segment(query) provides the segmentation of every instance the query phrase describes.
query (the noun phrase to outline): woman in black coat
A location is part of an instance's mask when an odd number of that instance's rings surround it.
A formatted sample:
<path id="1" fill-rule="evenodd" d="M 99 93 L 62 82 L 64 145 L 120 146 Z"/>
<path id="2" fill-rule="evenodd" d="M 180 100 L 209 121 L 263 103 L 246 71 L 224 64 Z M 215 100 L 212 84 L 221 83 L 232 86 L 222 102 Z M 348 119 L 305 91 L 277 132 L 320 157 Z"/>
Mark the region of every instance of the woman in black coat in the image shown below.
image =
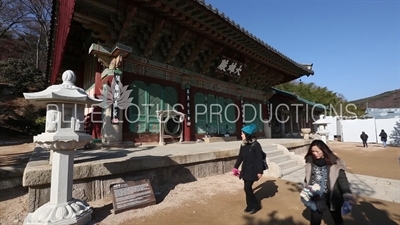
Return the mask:
<path id="1" fill-rule="evenodd" d="M 256 198 L 254 194 L 252 186 L 254 182 L 258 180 L 262 177 L 263 171 L 262 149 L 259 143 L 253 135 L 256 130 L 256 125 L 252 124 L 242 128 L 242 133 L 241 135 L 243 142 L 240 147 L 239 154 L 233 170 L 234 175 L 236 175 L 244 181 L 244 189 L 246 196 L 246 200 L 247 206 L 243 212 L 253 214 L 261 209 L 260 202 Z M 238 169 L 241 163 L 242 165 L 242 169 L 240 172 Z"/>
<path id="2" fill-rule="evenodd" d="M 306 174 L 305 181 L 305 185 L 319 185 L 321 194 L 317 198 L 313 197 L 312 201 L 315 202 L 314 207 L 311 207 L 311 214 L 310 225 L 320 225 L 321 223 L 323 212 L 329 210 L 332 217 L 336 225 L 343 225 L 343 220 L 341 210 L 344 202 L 348 201 L 351 205 L 355 205 L 355 199 L 352 194 L 348 180 L 345 172 L 346 168 L 343 161 L 337 157 L 327 145 L 322 140 L 314 140 L 311 144 L 305 157 L 306 165 L 305 170 Z"/>

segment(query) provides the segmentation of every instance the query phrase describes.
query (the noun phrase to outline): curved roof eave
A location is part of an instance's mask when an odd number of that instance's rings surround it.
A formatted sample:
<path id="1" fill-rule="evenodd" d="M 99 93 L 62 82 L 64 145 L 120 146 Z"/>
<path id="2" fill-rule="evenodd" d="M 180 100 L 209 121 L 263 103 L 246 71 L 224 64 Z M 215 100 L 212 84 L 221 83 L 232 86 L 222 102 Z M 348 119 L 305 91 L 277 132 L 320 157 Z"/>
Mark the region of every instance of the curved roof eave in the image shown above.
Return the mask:
<path id="1" fill-rule="evenodd" d="M 323 110 L 327 109 L 326 108 L 325 106 L 319 103 L 316 103 L 303 98 L 293 93 L 286 91 L 282 90 L 272 87 L 273 90 L 278 93 L 283 95 L 291 97 L 298 100 L 299 101 L 308 105 L 312 106 L 313 108 L 317 108 Z"/>
<path id="2" fill-rule="evenodd" d="M 217 8 L 213 8 L 211 4 L 206 4 L 204 0 L 192 0 L 194 1 L 201 5 L 211 12 L 217 15 L 239 31 L 251 38 L 252 40 L 257 42 L 267 49 L 267 50 L 271 51 L 290 63 L 303 70 L 306 73 L 303 75 L 314 75 L 314 71 L 311 69 L 307 68 L 311 65 L 301 64 L 293 60 L 287 56 L 277 50 L 245 29 L 238 24 L 236 23 L 228 17 L 226 17 L 224 13 L 220 13 Z"/>

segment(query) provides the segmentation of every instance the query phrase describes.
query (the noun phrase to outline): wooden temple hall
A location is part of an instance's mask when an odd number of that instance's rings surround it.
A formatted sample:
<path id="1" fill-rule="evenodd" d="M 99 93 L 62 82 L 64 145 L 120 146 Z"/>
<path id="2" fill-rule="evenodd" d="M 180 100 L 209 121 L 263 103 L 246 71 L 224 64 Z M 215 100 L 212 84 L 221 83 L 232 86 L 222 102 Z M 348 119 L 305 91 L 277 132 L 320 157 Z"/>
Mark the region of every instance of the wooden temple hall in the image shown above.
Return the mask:
<path id="1" fill-rule="evenodd" d="M 272 86 L 291 81 L 303 76 L 313 75 L 312 65 L 298 63 L 281 53 L 250 33 L 221 12 L 200 0 L 54 0 L 53 9 L 48 69 L 52 84 L 61 82 L 61 75 L 66 70 L 73 70 L 77 77 L 76 85 L 98 98 L 109 99 L 99 106 L 88 107 L 86 112 L 91 121 L 88 126 L 94 138 L 109 144 L 125 141 L 140 142 L 149 142 L 194 141 L 207 135 L 239 138 L 243 124 L 256 123 L 259 137 L 271 137 L 271 125 L 262 121 L 270 118 L 268 102 L 273 93 Z"/>

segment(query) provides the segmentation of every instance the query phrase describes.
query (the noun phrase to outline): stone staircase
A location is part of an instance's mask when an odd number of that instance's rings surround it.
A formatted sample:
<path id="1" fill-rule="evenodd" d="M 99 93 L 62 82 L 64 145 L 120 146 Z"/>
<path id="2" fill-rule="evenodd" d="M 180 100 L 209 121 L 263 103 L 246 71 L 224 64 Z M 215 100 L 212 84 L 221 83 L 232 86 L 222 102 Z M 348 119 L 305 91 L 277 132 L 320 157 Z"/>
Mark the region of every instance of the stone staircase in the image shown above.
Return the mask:
<path id="1" fill-rule="evenodd" d="M 304 169 L 304 161 L 303 157 L 290 152 L 287 148 L 282 145 L 276 144 L 271 145 L 262 145 L 263 150 L 267 155 L 267 160 L 269 168 L 265 173 L 267 176 L 278 177 L 282 177 L 289 174 L 299 170 Z"/>

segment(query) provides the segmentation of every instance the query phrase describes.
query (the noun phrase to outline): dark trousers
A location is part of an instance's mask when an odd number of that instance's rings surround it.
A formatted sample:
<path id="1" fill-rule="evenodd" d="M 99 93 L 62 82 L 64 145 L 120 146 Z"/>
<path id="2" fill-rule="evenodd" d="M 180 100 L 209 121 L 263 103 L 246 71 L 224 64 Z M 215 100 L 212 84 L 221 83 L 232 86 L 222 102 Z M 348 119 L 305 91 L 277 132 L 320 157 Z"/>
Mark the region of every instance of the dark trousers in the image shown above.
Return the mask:
<path id="1" fill-rule="evenodd" d="M 364 141 L 363 139 L 363 145 L 364 147 L 368 147 L 367 141 Z"/>
<path id="2" fill-rule="evenodd" d="M 320 225 L 322 220 L 322 213 L 318 211 L 311 211 L 311 214 L 310 225 Z M 338 210 L 334 211 L 330 211 L 333 221 L 334 219 L 335 225 L 343 225 L 343 219 L 341 214 L 341 210 Z"/>
<path id="3" fill-rule="evenodd" d="M 245 208 L 250 210 L 253 209 L 257 209 L 259 206 L 259 204 L 253 191 L 252 184 L 253 186 L 254 181 L 246 181 L 245 179 L 244 184 L 244 189 L 246 196 L 246 201 L 247 207 Z"/>

